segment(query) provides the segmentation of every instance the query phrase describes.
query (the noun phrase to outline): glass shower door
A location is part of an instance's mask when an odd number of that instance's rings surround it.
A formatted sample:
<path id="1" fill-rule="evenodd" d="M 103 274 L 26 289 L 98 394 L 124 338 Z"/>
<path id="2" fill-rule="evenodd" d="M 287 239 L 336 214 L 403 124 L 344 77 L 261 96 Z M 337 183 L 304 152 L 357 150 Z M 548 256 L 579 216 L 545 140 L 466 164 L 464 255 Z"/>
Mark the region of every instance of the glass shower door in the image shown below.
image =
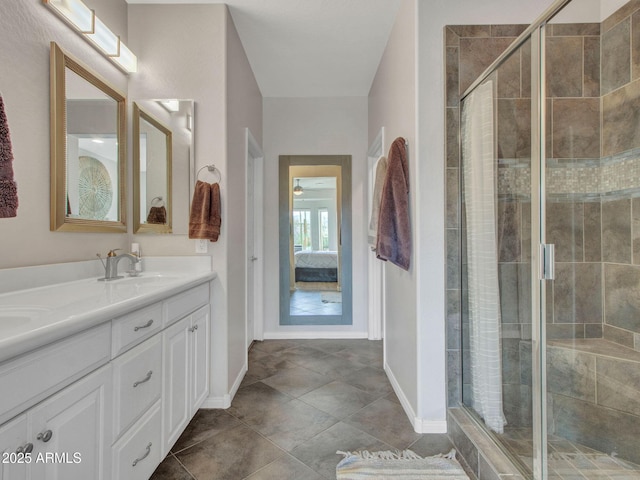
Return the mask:
<path id="1" fill-rule="evenodd" d="M 461 294 L 462 298 L 463 402 L 485 425 L 499 445 L 527 472 L 532 472 L 534 450 L 532 402 L 531 185 L 532 132 L 531 127 L 531 41 L 527 40 L 501 63 L 497 70 L 466 95 L 461 102 L 462 161 L 461 166 L 462 217 L 461 233 L 462 273 Z"/>
<path id="2" fill-rule="evenodd" d="M 545 28 L 545 140 L 545 187 L 544 206 L 546 243 L 555 244 L 555 279 L 546 283 L 546 395 L 549 478 L 640 478 L 640 208 L 640 127 L 637 113 L 640 109 L 640 86 L 638 64 L 640 44 L 632 33 L 640 18 L 640 7 L 632 1 L 615 10 L 619 2 L 594 2 L 573 0 Z M 584 17 L 596 19 L 588 24 Z"/>

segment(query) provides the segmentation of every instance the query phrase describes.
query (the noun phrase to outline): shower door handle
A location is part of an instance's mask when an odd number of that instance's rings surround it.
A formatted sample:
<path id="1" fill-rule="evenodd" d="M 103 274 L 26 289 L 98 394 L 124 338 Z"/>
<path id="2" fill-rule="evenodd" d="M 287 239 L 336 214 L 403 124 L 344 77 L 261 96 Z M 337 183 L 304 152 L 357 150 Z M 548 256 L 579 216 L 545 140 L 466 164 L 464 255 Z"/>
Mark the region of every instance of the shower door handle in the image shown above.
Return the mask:
<path id="1" fill-rule="evenodd" d="M 555 280 L 555 244 L 540 244 L 539 255 L 539 276 L 540 280 Z"/>

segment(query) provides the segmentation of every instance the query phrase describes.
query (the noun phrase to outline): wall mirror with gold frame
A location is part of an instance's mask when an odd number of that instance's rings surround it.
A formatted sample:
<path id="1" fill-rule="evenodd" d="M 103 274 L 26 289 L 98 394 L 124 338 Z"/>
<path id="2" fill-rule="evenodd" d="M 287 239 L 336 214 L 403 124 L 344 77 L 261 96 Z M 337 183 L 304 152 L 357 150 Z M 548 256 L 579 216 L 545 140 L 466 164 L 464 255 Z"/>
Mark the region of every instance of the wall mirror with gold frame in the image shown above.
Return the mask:
<path id="1" fill-rule="evenodd" d="M 56 43 L 52 42 L 50 58 L 51 144 L 51 230 L 85 232 L 126 232 L 125 212 L 126 130 L 126 100 L 124 95 L 117 91 L 83 65 L 63 51 Z"/>
<path id="2" fill-rule="evenodd" d="M 142 108 L 138 103 L 134 103 L 133 108 L 133 207 L 134 233 L 172 233 L 172 130 Z"/>
<path id="3" fill-rule="evenodd" d="M 134 233 L 170 233 L 180 235 L 187 235 L 192 190 L 195 179 L 195 103 L 193 99 L 139 98 L 133 102 L 133 169 Z M 167 223 L 156 223 L 164 214 L 163 208 L 166 212 Z"/>

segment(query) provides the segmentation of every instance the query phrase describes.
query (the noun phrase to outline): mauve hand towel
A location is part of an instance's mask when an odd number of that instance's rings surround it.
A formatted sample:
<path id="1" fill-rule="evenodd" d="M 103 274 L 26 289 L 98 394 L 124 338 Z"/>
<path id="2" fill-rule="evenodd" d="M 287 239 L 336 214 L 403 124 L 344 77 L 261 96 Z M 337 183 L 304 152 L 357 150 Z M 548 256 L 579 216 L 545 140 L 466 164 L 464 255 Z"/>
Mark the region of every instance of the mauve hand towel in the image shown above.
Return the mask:
<path id="1" fill-rule="evenodd" d="M 0 218 L 16 217 L 18 205 L 17 186 L 14 180 L 13 165 L 13 155 L 9 129 L 3 100 L 0 95 Z"/>
<path id="2" fill-rule="evenodd" d="M 189 238 L 196 239 L 207 239 L 213 242 L 217 241 L 220 233 L 221 221 L 221 209 L 219 185 L 206 183 L 198 180 L 195 186 L 190 216 L 189 229 Z"/>
<path id="3" fill-rule="evenodd" d="M 376 254 L 377 258 L 391 262 L 405 270 L 409 270 L 412 246 L 409 204 L 409 172 L 405 140 L 399 136 L 393 143 L 389 152 L 387 170 L 381 199 L 377 233 Z"/>

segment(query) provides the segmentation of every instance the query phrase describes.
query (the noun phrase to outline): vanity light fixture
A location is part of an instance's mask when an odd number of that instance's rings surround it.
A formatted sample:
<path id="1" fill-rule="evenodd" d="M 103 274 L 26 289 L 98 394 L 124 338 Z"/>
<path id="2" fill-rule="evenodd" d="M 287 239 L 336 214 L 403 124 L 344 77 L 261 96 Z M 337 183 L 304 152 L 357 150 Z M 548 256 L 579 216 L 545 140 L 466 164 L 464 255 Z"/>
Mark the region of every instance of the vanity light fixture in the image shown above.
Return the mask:
<path id="1" fill-rule="evenodd" d="M 192 131 L 193 127 L 193 118 L 191 114 L 187 114 L 186 117 L 186 126 L 187 130 Z"/>
<path id="2" fill-rule="evenodd" d="M 300 179 L 295 179 L 297 180 L 297 184 L 293 189 L 293 194 L 297 196 L 302 195 L 304 190 L 302 186 L 300 186 Z"/>
<path id="3" fill-rule="evenodd" d="M 127 73 L 137 72 L 137 58 L 125 44 L 95 15 L 95 11 L 90 9 L 80 0 L 42 0 L 46 5 L 62 18 L 104 55 L 111 60 L 120 68 Z"/>

